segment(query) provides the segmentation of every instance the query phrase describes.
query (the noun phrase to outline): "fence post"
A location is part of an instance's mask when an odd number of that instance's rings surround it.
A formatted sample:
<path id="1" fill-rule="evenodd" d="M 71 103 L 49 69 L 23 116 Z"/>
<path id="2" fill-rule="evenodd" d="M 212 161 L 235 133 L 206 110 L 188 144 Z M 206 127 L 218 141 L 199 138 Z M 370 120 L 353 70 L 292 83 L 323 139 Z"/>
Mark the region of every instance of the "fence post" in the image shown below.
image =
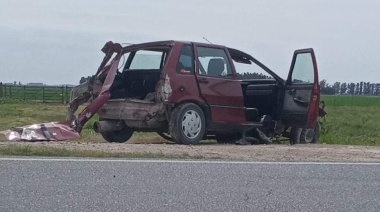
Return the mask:
<path id="1" fill-rule="evenodd" d="M 4 83 L 4 98 L 6 98 L 6 93 L 7 93 L 6 89 L 6 85 Z"/>
<path id="2" fill-rule="evenodd" d="M 45 87 L 43 85 L 42 90 L 42 102 L 45 102 L 45 98 L 43 97 L 45 97 L 44 90 Z"/>
<path id="3" fill-rule="evenodd" d="M 64 93 L 64 86 L 62 85 L 61 89 L 62 103 L 65 104 L 65 103 L 64 100 L 65 102 Z"/>
<path id="4" fill-rule="evenodd" d="M 23 87 L 23 99 L 25 102 L 25 98 L 26 94 L 25 95 L 26 89 L 25 84 Z"/>
<path id="5" fill-rule="evenodd" d="M 4 83 L 0 82 L 0 95 L 3 100 L 3 84 Z"/>
<path id="6" fill-rule="evenodd" d="M 10 85 L 9 88 L 9 97 L 12 98 L 12 85 Z"/>
<path id="7" fill-rule="evenodd" d="M 66 84 L 64 91 L 62 92 L 66 95 L 64 95 L 65 97 L 63 101 L 63 104 L 67 104 L 67 86 Z"/>

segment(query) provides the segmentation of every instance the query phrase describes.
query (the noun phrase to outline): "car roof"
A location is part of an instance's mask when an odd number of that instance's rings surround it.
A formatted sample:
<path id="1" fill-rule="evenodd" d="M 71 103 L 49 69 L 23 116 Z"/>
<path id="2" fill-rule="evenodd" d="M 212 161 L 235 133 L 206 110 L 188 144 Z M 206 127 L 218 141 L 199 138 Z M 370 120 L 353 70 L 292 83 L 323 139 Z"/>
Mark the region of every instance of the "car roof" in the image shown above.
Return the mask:
<path id="1" fill-rule="evenodd" d="M 134 44 L 123 47 L 124 51 L 127 50 L 131 51 L 132 50 L 136 50 L 142 48 L 147 48 L 161 46 L 172 46 L 176 44 L 190 44 L 188 45 L 195 44 L 201 46 L 218 47 L 227 48 L 230 54 L 232 59 L 238 62 L 249 64 L 251 64 L 251 61 L 255 63 L 272 75 L 275 79 L 279 81 L 283 81 L 283 79 L 276 74 L 271 70 L 263 64 L 250 55 L 240 50 L 239 50 L 232 48 L 227 47 L 222 45 L 206 43 L 193 42 L 189 41 L 167 40 L 162 41 L 146 42 L 144 43 Z"/>

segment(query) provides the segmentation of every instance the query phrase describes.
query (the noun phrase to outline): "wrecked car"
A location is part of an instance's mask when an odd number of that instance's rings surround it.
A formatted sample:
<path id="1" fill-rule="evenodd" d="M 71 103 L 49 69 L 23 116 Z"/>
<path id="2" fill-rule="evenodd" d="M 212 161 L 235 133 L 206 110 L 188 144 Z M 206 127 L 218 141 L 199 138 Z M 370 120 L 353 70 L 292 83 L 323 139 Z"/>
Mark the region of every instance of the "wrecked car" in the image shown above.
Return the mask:
<path id="1" fill-rule="evenodd" d="M 68 113 L 68 117 L 74 130 L 80 132 L 83 126 L 96 112 L 100 118 L 94 125 L 95 132 L 100 133 L 104 139 L 110 142 L 127 142 L 135 131 L 156 132 L 163 137 L 184 144 L 198 144 L 202 139 L 213 138 L 219 141 L 241 137 L 245 131 L 256 128 L 269 137 L 280 135 L 290 137 L 291 143 L 318 142 L 319 126 L 318 121 L 320 93 L 317 64 L 313 49 L 301 49 L 294 52 L 287 79 L 283 79 L 259 61 L 250 55 L 239 50 L 219 45 L 192 42 L 172 41 L 161 41 L 130 45 L 123 47 L 119 43 L 108 42 L 102 49 L 105 56 L 95 75 L 90 80 L 74 89 Z M 92 102 L 78 115 L 74 114 L 79 105 L 89 101 Z M 302 135 L 306 128 L 309 135 Z M 240 70 L 240 65 L 244 65 L 244 70 Z M 258 70 L 265 74 L 256 74 Z"/>

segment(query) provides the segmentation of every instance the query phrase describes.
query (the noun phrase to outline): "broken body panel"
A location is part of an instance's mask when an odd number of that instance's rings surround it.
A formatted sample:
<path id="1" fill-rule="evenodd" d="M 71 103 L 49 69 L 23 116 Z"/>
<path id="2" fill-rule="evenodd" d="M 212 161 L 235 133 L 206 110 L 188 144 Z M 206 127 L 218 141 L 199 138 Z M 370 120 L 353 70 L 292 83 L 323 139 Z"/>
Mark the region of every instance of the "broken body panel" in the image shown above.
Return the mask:
<path id="1" fill-rule="evenodd" d="M 70 127 L 70 125 L 66 122 L 61 123 L 55 122 L 51 122 L 49 123 L 34 124 L 28 126 L 13 128 L 0 132 L 5 135 L 6 139 L 12 141 L 57 141 L 77 139 L 80 137 L 79 133 Z"/>

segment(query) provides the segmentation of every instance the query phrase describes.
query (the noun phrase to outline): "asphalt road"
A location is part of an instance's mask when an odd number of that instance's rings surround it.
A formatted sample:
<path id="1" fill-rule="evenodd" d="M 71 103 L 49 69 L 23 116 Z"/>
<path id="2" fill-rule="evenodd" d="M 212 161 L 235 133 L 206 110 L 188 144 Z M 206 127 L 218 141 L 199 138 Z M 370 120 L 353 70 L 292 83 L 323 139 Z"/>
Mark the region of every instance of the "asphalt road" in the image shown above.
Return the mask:
<path id="1" fill-rule="evenodd" d="M 0 158 L 0 211 L 183 211 L 346 211 L 380 211 L 380 164 L 303 163 L 236 163 L 208 161 L 167 161 L 121 160 L 56 159 L 42 158 Z"/>

